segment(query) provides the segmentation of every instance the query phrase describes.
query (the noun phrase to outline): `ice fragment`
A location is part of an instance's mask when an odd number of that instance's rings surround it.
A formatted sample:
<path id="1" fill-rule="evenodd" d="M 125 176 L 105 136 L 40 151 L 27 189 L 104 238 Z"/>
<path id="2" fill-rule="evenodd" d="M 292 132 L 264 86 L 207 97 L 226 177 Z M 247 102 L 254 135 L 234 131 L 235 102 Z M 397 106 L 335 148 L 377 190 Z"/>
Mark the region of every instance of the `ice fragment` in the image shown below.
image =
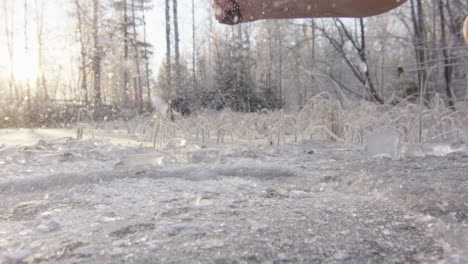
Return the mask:
<path id="1" fill-rule="evenodd" d="M 156 153 L 150 153 L 138 154 L 130 155 L 122 157 L 118 163 L 115 165 L 117 166 L 134 167 L 146 165 L 161 165 L 165 157 L 163 154 L 155 152 Z"/>
<path id="2" fill-rule="evenodd" d="M 39 219 L 37 220 L 36 221 L 36 229 L 41 232 L 46 233 L 53 232 L 61 228 L 61 224 L 54 219 Z"/>
<path id="3" fill-rule="evenodd" d="M 214 163 L 219 161 L 220 153 L 219 151 L 215 150 L 200 150 L 196 151 L 192 151 L 187 153 L 187 156 L 188 162 L 197 164 L 202 163 Z"/>
<path id="4" fill-rule="evenodd" d="M 18 264 L 27 263 L 23 260 L 26 258 L 30 255 L 30 253 L 25 251 L 16 251 L 18 252 L 13 252 L 9 254 L 6 256 L 4 264 Z"/>
<path id="5" fill-rule="evenodd" d="M 167 147 L 172 148 L 179 147 L 183 147 L 185 146 L 187 142 L 186 139 L 182 138 L 173 138 L 171 139 L 170 139 L 167 145 Z"/>
<path id="6" fill-rule="evenodd" d="M 423 150 L 421 145 L 417 144 L 403 144 L 401 148 L 401 153 L 402 157 L 409 158 L 422 158 L 426 156 Z"/>
<path id="7" fill-rule="evenodd" d="M 366 140 L 365 149 L 368 155 L 375 157 L 385 157 L 393 159 L 397 159 L 400 158 L 400 148 L 401 150 L 400 137 L 399 133 L 396 129 L 389 127 L 383 127 L 375 130 L 368 135 Z"/>
<path id="8" fill-rule="evenodd" d="M 422 149 L 426 155 L 431 156 L 443 157 L 451 153 L 456 152 L 468 150 L 467 149 L 465 144 L 453 143 L 454 144 L 445 143 L 439 143 L 437 144 L 429 144 L 423 145 Z"/>

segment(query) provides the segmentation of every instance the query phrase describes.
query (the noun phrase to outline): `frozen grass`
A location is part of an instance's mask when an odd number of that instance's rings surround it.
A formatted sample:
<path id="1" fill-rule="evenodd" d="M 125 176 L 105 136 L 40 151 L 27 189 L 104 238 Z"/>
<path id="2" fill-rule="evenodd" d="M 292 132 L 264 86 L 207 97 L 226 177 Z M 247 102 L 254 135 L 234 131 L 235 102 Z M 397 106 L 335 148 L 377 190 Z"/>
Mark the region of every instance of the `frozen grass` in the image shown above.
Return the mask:
<path id="1" fill-rule="evenodd" d="M 83 131 L 92 137 L 100 135 L 99 131 L 124 133 L 142 142 L 153 142 L 154 147 L 164 147 L 171 138 L 183 138 L 190 142 L 195 142 L 203 144 L 228 142 L 233 143 L 252 142 L 275 145 L 287 143 L 300 142 L 307 140 L 331 140 L 353 145 L 363 143 L 367 134 L 380 127 L 393 127 L 401 133 L 401 141 L 407 143 L 435 143 L 442 142 L 447 143 L 464 142 L 468 141 L 468 106 L 462 103 L 456 105 L 456 111 L 449 108 L 439 96 L 435 96 L 425 107 L 405 100 L 395 106 L 387 104 L 383 105 L 371 103 L 366 101 L 354 102 L 337 100 L 325 93 L 314 97 L 298 112 L 270 111 L 265 109 L 256 113 L 241 113 L 225 110 L 220 112 L 214 111 L 202 111 L 187 117 L 179 117 L 173 121 L 160 114 L 154 116 L 146 114 L 125 122 L 108 124 L 93 125 L 93 122 L 80 122 L 78 126 L 79 133 L 83 134 Z"/>
<path id="2" fill-rule="evenodd" d="M 455 111 L 446 106 L 440 97 L 435 96 L 428 106 L 422 106 L 405 101 L 395 106 L 389 105 L 381 105 L 363 101 L 356 103 L 343 103 L 330 97 L 326 94 L 320 94 L 309 101 L 300 112 L 288 113 L 264 110 L 257 113 L 237 113 L 227 110 L 220 112 L 207 112 L 174 121 L 174 129 L 170 136 L 186 138 L 190 140 L 223 142 L 228 141 L 236 142 L 261 140 L 268 144 L 279 144 L 313 139 L 332 140 L 350 144 L 359 144 L 363 142 L 367 134 L 380 127 L 393 127 L 400 132 L 403 142 L 410 143 L 460 142 L 468 140 L 468 107 L 462 104 L 458 104 Z"/>

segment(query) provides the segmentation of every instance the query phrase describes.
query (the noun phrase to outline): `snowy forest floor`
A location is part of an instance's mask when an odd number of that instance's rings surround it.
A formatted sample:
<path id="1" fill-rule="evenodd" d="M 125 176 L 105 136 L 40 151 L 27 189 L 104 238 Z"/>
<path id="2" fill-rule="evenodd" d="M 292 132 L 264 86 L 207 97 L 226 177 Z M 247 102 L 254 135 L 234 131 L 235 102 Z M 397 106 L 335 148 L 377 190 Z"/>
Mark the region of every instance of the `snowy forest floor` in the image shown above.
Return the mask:
<path id="1" fill-rule="evenodd" d="M 405 158 L 397 160 L 370 157 L 358 149 L 331 142 L 313 141 L 275 146 L 252 143 L 239 144 L 191 143 L 181 147 L 158 149 L 130 144 L 104 139 L 72 140 L 72 130 L 1 130 L 0 148 L 0 263 L 465 263 L 468 259 L 468 152 L 450 153 L 443 157 Z"/>

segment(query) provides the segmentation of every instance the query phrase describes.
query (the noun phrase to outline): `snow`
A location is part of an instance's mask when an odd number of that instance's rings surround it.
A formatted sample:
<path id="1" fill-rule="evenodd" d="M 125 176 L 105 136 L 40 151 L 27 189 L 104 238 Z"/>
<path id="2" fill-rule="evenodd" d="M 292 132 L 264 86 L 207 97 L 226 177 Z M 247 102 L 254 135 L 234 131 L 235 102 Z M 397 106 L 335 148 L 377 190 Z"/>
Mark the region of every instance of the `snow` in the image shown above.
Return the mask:
<path id="1" fill-rule="evenodd" d="M 150 144 L 114 134 L 104 134 L 97 138 L 75 140 L 76 131 L 63 129 L 0 130 L 0 263 L 318 263 L 466 263 L 468 255 L 468 229 L 466 216 L 468 211 L 468 155 L 464 144 L 401 144 L 399 151 L 407 151 L 401 157 L 381 158 L 353 146 L 314 140 L 267 146 L 263 140 L 232 143 L 175 139 L 165 148 L 153 148 Z M 399 137 L 392 137 L 390 143 L 399 142 Z"/>

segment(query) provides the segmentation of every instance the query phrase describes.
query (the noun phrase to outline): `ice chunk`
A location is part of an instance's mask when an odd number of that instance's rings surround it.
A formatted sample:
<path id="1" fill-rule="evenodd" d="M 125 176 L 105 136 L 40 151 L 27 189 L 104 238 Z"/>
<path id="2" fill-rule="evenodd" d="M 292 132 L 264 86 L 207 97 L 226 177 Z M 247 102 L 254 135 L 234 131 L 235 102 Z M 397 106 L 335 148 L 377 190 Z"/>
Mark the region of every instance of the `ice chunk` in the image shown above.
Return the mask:
<path id="1" fill-rule="evenodd" d="M 205 249 L 223 248 L 225 245 L 225 241 L 220 239 L 209 239 L 211 240 L 202 241 L 198 241 L 197 243 L 200 248 Z"/>
<path id="2" fill-rule="evenodd" d="M 62 153 L 56 154 L 57 153 L 49 154 L 45 154 L 37 155 L 32 159 L 36 162 L 50 164 L 54 164 L 66 162 L 72 162 L 75 160 L 75 156 L 72 153 L 68 152 L 64 152 L 66 153 Z"/>
<path id="3" fill-rule="evenodd" d="M 447 143 L 438 143 L 436 144 L 429 144 L 423 145 L 422 149 L 425 154 L 429 156 L 435 156 L 442 157 L 454 152 L 466 151 L 467 149 L 466 144 L 456 143 L 451 144 Z"/>
<path id="4" fill-rule="evenodd" d="M 395 129 L 390 127 L 383 127 L 375 130 L 368 135 L 366 140 L 365 149 L 368 154 L 374 157 L 385 157 L 393 159 L 397 159 L 400 158 L 400 151 L 401 147 L 400 140 L 400 136 L 399 131 Z"/>
<path id="5" fill-rule="evenodd" d="M 16 153 L 17 149 L 16 147 L 9 147 L 3 148 L 3 146 L 0 150 L 0 155 L 10 155 Z"/>
<path id="6" fill-rule="evenodd" d="M 25 251 L 16 251 L 18 252 L 13 252 L 9 254 L 5 257 L 5 261 L 1 263 L 8 264 L 14 264 L 27 263 L 23 260 L 26 258 L 30 255 L 30 253 Z"/>
<path id="7" fill-rule="evenodd" d="M 165 157 L 163 154 L 156 152 L 153 153 L 135 154 L 122 157 L 118 163 L 117 162 L 116 166 L 120 166 L 133 167 L 147 165 L 160 165 L 162 164 Z"/>
<path id="8" fill-rule="evenodd" d="M 197 164 L 202 163 L 215 163 L 219 161 L 220 156 L 220 152 L 216 150 L 200 150 L 196 151 L 192 151 L 187 153 L 187 156 L 188 162 Z"/>
<path id="9" fill-rule="evenodd" d="M 99 151 L 95 150 L 91 150 L 85 154 L 85 157 L 88 159 L 102 161 L 108 161 L 110 158 L 105 155 Z"/>
<path id="10" fill-rule="evenodd" d="M 164 117 L 166 117 L 167 114 L 170 106 L 161 98 L 158 96 L 152 96 L 151 99 L 152 106 Z"/>
<path id="11" fill-rule="evenodd" d="M 39 232 L 48 233 L 53 232 L 61 228 L 61 224 L 57 221 L 54 219 L 46 219 L 39 217 L 40 218 L 36 219 L 36 228 Z"/>
<path id="12" fill-rule="evenodd" d="M 183 138 L 173 138 L 171 139 L 170 139 L 167 145 L 167 147 L 172 148 L 182 147 L 186 146 L 187 140 Z"/>
<path id="13" fill-rule="evenodd" d="M 401 151 L 401 153 L 402 157 L 409 158 L 422 158 L 426 156 L 423 150 L 421 145 L 417 144 L 402 144 Z"/>
<path id="14" fill-rule="evenodd" d="M 468 161 L 468 150 L 464 150 L 466 151 L 461 151 L 453 152 L 447 155 L 446 158 L 449 160 Z"/>

